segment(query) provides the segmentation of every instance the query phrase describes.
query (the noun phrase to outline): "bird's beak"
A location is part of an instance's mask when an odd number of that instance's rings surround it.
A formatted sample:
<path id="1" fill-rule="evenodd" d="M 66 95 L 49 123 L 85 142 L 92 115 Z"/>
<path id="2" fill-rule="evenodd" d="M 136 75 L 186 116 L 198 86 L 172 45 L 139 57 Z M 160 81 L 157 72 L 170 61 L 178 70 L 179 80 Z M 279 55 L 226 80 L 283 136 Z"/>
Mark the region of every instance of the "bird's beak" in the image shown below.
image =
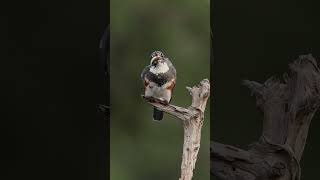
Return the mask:
<path id="1" fill-rule="evenodd" d="M 152 58 L 151 61 L 153 61 L 157 59 L 157 60 L 161 58 L 160 56 L 156 56 Z"/>
<path id="2" fill-rule="evenodd" d="M 152 58 L 151 61 L 153 66 L 155 66 L 160 62 L 158 61 L 162 58 L 160 56 L 156 56 Z"/>

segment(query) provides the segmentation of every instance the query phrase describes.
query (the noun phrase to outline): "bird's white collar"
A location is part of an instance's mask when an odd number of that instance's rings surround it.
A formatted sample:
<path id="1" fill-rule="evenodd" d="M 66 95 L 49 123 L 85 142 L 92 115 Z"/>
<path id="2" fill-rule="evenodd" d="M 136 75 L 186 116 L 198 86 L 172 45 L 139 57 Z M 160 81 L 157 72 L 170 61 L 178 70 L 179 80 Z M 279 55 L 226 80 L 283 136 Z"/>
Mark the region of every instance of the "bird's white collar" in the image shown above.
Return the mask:
<path id="1" fill-rule="evenodd" d="M 169 69 L 169 68 L 166 62 L 163 62 L 159 63 L 156 67 L 152 66 L 151 65 L 150 72 L 157 75 L 161 73 L 166 73 Z"/>

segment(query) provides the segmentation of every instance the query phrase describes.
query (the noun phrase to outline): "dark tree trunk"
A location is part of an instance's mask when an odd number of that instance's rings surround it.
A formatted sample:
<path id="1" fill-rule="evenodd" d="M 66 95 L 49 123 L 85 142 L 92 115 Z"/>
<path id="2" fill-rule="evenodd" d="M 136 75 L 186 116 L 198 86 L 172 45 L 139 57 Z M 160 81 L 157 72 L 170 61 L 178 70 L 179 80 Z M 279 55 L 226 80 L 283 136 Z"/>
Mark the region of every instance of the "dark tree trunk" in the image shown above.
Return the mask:
<path id="1" fill-rule="evenodd" d="M 211 174 L 219 179 L 226 180 L 300 180 L 300 160 L 303 153 L 308 133 L 310 122 L 318 108 L 320 103 L 320 75 L 316 60 L 310 55 L 302 55 L 290 65 L 290 74 L 283 75 L 283 80 L 271 78 L 262 84 L 252 81 L 245 80 L 243 84 L 248 87 L 256 98 L 257 107 L 264 112 L 263 127 L 261 135 L 258 141 L 250 145 L 249 149 L 245 150 L 215 142 L 211 142 Z"/>

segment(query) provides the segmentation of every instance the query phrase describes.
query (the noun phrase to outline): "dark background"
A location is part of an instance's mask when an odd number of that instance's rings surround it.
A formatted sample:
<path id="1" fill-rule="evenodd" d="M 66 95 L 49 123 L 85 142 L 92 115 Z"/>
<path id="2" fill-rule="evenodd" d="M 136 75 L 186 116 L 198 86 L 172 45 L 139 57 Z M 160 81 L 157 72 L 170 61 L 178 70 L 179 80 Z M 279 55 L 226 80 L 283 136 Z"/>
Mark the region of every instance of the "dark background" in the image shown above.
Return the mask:
<path id="1" fill-rule="evenodd" d="M 247 88 L 241 85 L 241 80 L 248 79 L 263 82 L 272 75 L 280 75 L 288 70 L 287 64 L 292 61 L 299 55 L 308 53 L 312 53 L 318 60 L 320 56 L 320 30 L 318 5 L 311 1 L 297 1 L 288 0 L 278 1 L 274 0 L 268 1 L 256 1 L 252 0 L 236 1 L 212 0 L 213 9 L 211 11 L 213 27 L 213 47 L 214 63 L 211 69 L 211 79 L 213 83 L 213 97 L 211 97 L 212 108 L 211 113 L 212 120 L 211 127 L 211 139 L 220 142 L 242 147 L 254 141 L 259 137 L 261 130 L 261 124 L 263 116 L 255 107 L 255 98 L 251 97 Z M 307 143 L 301 164 L 302 170 L 302 180 L 314 179 L 311 177 L 317 177 L 319 173 L 320 147 L 318 140 L 320 136 L 320 131 L 317 130 L 320 125 L 320 117 L 318 113 L 313 119 L 309 133 Z"/>
<path id="2" fill-rule="evenodd" d="M 102 69 L 100 72 L 98 45 L 100 38 L 108 20 L 108 2 L 104 0 L 92 1 L 78 1 L 10 1 L 10 4 L 1 5 L 1 26 L 0 31 L 1 43 L 6 48 L 1 48 L 1 101 L 2 105 L 0 117 L 1 123 L 1 150 L 4 150 L 1 160 L 5 167 L 0 179 L 12 180 L 21 179 L 107 179 L 109 167 L 108 150 L 107 123 L 102 114 L 96 110 L 96 105 L 105 101 L 107 88 L 105 86 Z M 256 140 L 260 133 L 262 115 L 256 110 L 254 98 L 249 96 L 249 91 L 241 85 L 241 80 L 248 79 L 262 82 L 272 75 L 278 75 L 287 70 L 287 64 L 300 54 L 311 53 L 319 59 L 320 53 L 320 30 L 318 5 L 311 1 L 253 1 L 229 1 L 215 0 L 210 3 L 215 7 L 211 10 L 214 36 L 214 62 L 211 73 L 213 84 L 211 138 L 220 142 L 241 146 Z M 317 129 L 320 119 L 319 114 L 314 117 L 302 162 L 302 179 L 312 179 L 320 168 L 316 163 L 320 158 L 318 153 L 320 149 L 317 139 L 320 135 Z"/>
<path id="3" fill-rule="evenodd" d="M 97 111 L 97 104 L 106 102 L 107 92 L 106 81 L 99 57 L 99 41 L 108 22 L 109 10 L 109 4 L 107 0 L 86 1 L 45 1 L 10 1 L 10 4 L 1 5 L 1 41 L 4 45 L 1 61 L 1 101 L 3 105 L 0 116 L 2 133 L 1 149 L 4 150 L 1 162 L 5 167 L 0 179 L 11 180 L 25 179 L 60 180 L 84 179 L 89 180 L 104 180 L 108 178 L 109 153 L 108 122 L 101 112 Z"/>

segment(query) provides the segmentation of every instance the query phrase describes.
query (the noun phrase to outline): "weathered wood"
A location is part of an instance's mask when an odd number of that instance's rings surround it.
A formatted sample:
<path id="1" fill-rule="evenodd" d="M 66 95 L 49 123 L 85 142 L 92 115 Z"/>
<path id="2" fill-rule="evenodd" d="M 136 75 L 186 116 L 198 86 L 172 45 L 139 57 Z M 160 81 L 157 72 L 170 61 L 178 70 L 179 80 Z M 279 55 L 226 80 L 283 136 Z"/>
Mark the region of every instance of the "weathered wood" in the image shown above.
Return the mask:
<path id="1" fill-rule="evenodd" d="M 316 61 L 310 54 L 301 56 L 290 65 L 291 74 L 285 74 L 282 79 L 271 78 L 262 84 L 255 82 L 246 80 L 243 84 L 250 88 L 252 93 L 256 97 L 257 105 L 264 113 L 263 126 L 261 137 L 257 142 L 252 144 L 248 150 L 243 150 L 235 147 L 214 142 L 211 142 L 211 174 L 214 176 L 224 180 L 240 180 L 244 179 L 255 180 L 300 180 L 300 161 L 305 145 L 311 120 L 320 105 L 320 72 Z"/>
<path id="2" fill-rule="evenodd" d="M 191 180 L 193 176 L 193 172 L 197 160 L 197 156 L 200 148 L 201 134 L 201 130 L 203 125 L 204 117 L 204 113 L 206 106 L 206 104 L 210 94 L 210 84 L 209 80 L 205 79 L 200 82 L 200 84 L 191 88 L 187 87 L 188 91 L 192 97 L 192 104 L 187 108 L 180 107 L 165 103 L 157 99 L 151 98 L 149 97 L 144 99 L 153 106 L 157 107 L 158 109 L 174 116 L 181 120 L 183 125 L 184 131 L 184 140 L 182 157 L 181 170 L 181 176 L 178 180 Z"/>

